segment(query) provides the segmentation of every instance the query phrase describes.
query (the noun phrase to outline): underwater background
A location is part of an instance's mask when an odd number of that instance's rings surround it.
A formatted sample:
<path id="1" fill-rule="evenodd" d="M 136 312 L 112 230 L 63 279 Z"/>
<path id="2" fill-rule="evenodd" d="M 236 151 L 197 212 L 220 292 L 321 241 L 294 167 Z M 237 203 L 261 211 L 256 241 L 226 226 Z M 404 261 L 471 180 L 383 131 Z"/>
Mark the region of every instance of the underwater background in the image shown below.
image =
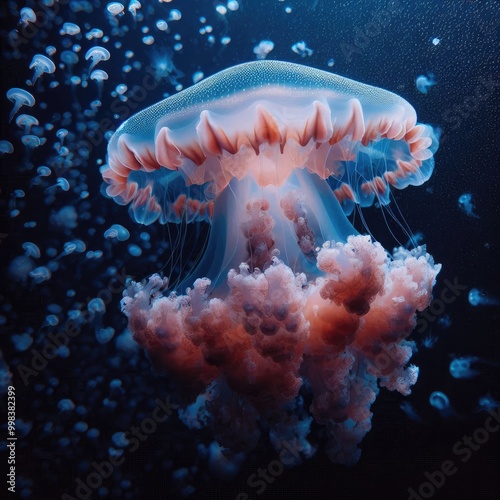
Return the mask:
<path id="1" fill-rule="evenodd" d="M 205 0 L 141 1 L 115 5 L 89 0 L 2 2 L 0 13 L 2 44 L 1 76 L 0 191 L 1 311 L 1 404 L 7 406 L 8 386 L 14 386 L 16 408 L 15 495 L 2 484 L 2 498 L 247 499 L 359 499 L 372 495 L 381 498 L 500 498 L 500 433 L 494 423 L 499 420 L 500 388 L 499 185 L 500 5 L 494 1 L 346 1 L 318 0 L 213 2 Z M 411 337 L 418 349 L 410 361 L 420 367 L 419 379 L 408 397 L 382 389 L 373 406 L 372 428 L 361 443 L 361 459 L 351 467 L 331 463 L 323 448 L 321 429 L 315 427 L 311 440 L 316 451 L 293 467 L 281 467 L 265 433 L 256 448 L 235 464 L 224 463 L 208 429 L 190 429 L 180 420 L 177 394 L 165 375 L 154 371 L 145 353 L 132 339 L 119 303 L 128 277 L 139 281 L 158 271 L 180 280 L 202 251 L 208 226 L 140 225 L 103 193 L 100 167 L 106 163 L 106 145 L 113 131 L 131 115 L 223 69 L 260 57 L 303 64 L 392 91 L 407 100 L 416 109 L 419 121 L 441 130 L 433 175 L 424 185 L 393 192 L 396 215 L 441 266 L 430 308 L 421 313 Z M 406 244 L 410 236 L 379 207 L 373 206 L 350 218 L 360 233 L 368 231 L 387 249 Z M 154 420 L 154 430 L 133 448 L 124 436 L 157 412 L 158 405 L 169 418 Z M 86 53 L 94 46 L 106 47 L 110 59 L 95 62 L 95 67 L 108 73 L 104 81 L 91 78 Z M 14 101 L 6 95 L 13 87 L 29 91 L 37 103 L 22 107 L 9 122 Z M 54 71 L 34 78 L 33 57 L 42 53 L 55 63 Z M 1 455 L 9 456 L 6 419 L 2 420 Z M 88 479 L 109 456 L 121 463 Z M 36 117 L 36 124 L 15 123 L 22 113 Z M 47 345 L 62 337 L 66 340 L 52 351 Z M 127 228 L 109 233 L 114 223 Z"/>

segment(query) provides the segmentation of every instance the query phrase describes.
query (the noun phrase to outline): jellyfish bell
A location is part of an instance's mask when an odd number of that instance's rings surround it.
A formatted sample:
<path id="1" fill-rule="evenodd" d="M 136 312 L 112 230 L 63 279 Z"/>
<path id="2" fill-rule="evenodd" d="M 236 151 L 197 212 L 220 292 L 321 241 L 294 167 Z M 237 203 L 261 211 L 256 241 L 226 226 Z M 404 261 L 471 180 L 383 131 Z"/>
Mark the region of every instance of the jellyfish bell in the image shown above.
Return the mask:
<path id="1" fill-rule="evenodd" d="M 32 107 L 35 103 L 35 99 L 32 94 L 27 91 L 23 89 L 17 88 L 12 88 L 6 92 L 7 98 L 13 102 L 14 106 L 10 114 L 9 121 L 10 122 L 22 106 L 27 106 Z"/>
<path id="2" fill-rule="evenodd" d="M 87 60 L 91 59 L 92 61 L 90 66 L 89 71 L 92 71 L 95 66 L 101 61 L 109 60 L 110 54 L 108 50 L 100 46 L 96 46 L 88 50 L 85 56 L 86 61 Z"/>
<path id="3" fill-rule="evenodd" d="M 11 142 L 6 140 L 0 140 L 0 155 L 7 154 L 12 154 L 14 150 L 14 148 Z"/>
<path id="4" fill-rule="evenodd" d="M 428 75 L 420 75 L 416 78 L 415 83 L 416 87 L 419 92 L 423 94 L 427 94 L 429 90 L 432 86 L 436 85 L 436 81 L 433 74 L 429 73 Z"/>
<path id="5" fill-rule="evenodd" d="M 101 95 L 102 91 L 103 83 L 104 80 L 108 80 L 108 73 L 103 70 L 97 69 L 99 70 L 94 70 L 90 75 L 90 79 L 96 81 L 97 83 L 99 95 Z"/>
<path id="6" fill-rule="evenodd" d="M 298 435 L 286 414 L 302 390 L 310 393 L 312 403 L 308 409 L 317 423 L 327 426 L 330 441 L 326 448 L 332 461 L 350 464 L 359 460 L 358 444 L 371 426 L 370 406 L 381 386 L 408 395 L 418 376 L 418 368 L 408 363 L 415 345 L 406 339 L 416 324 L 415 313 L 428 307 L 439 266 L 422 247 L 395 250 L 392 256 L 368 236 L 359 235 L 346 217 L 356 205 L 389 204 L 391 189 L 423 184 L 432 173 L 438 140 L 431 126 L 418 123 L 413 106 L 395 94 L 305 66 L 276 61 L 258 61 L 229 68 L 137 114 L 121 125 L 109 141 L 107 165 L 101 168 L 107 195 L 122 205 L 129 205 L 133 218 L 143 225 L 208 221 L 212 225 L 204 255 L 190 273 L 168 297 L 169 279 L 154 275 L 145 283 L 131 283 L 121 303 L 136 341 L 148 351 L 154 363 L 168 371 L 195 401 L 200 392 L 218 390 L 209 411 L 218 443 L 237 451 L 254 446 L 260 422 L 270 424 L 270 433 Z M 245 431 L 236 437 L 221 423 L 223 413 L 239 410 L 228 408 L 229 401 L 239 401 L 246 409 Z"/>
<path id="7" fill-rule="evenodd" d="M 41 75 L 45 73 L 49 74 L 54 73 L 55 69 L 55 65 L 51 59 L 46 56 L 42 54 L 36 54 L 33 58 L 29 68 L 34 70 L 34 74 L 32 79 L 29 85 L 34 86 L 36 82 Z"/>
<path id="8" fill-rule="evenodd" d="M 16 122 L 16 123 L 19 127 L 24 128 L 24 132 L 25 134 L 29 134 L 31 130 L 31 127 L 34 125 L 38 126 L 39 124 L 39 120 L 34 117 L 30 115 L 24 114 L 22 114 L 17 117 Z"/>

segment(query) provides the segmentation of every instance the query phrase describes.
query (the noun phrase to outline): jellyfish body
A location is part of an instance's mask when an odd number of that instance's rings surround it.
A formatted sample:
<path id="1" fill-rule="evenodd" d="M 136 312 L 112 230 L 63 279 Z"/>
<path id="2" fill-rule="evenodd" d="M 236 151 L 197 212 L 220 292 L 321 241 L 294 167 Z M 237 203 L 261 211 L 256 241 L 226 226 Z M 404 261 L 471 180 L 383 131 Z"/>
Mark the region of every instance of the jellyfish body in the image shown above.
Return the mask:
<path id="1" fill-rule="evenodd" d="M 451 405 L 449 399 L 447 395 L 440 391 L 434 391 L 429 398 L 429 404 L 433 407 L 439 412 L 441 416 L 445 417 L 456 416 L 456 412 Z"/>
<path id="2" fill-rule="evenodd" d="M 460 208 L 469 216 L 475 218 L 479 218 L 479 216 L 475 213 L 474 212 L 475 207 L 472 202 L 472 195 L 469 193 L 464 193 L 459 197 L 458 202 Z"/>
<path id="3" fill-rule="evenodd" d="M 270 40 L 262 40 L 253 49 L 254 54 L 256 55 L 257 59 L 261 60 L 266 58 L 269 53 L 274 49 L 274 44 L 275 43 Z"/>
<path id="4" fill-rule="evenodd" d="M 357 233 L 345 216 L 355 205 L 388 204 L 390 189 L 422 184 L 432 172 L 437 140 L 431 127 L 417 123 L 415 110 L 397 95 L 308 67 L 274 61 L 259 61 L 230 68 L 135 115 L 120 126 L 109 142 L 107 165 L 101 169 L 108 195 L 121 205 L 129 204 L 133 219 L 142 224 L 208 221 L 212 226 L 204 257 L 172 294 L 164 296 L 169 280 L 154 274 L 147 283 L 131 283 L 121 304 L 134 337 L 149 353 L 154 363 L 170 373 L 194 400 L 201 393 L 211 400 L 209 415 L 218 443 L 235 451 L 248 451 L 257 443 L 260 423 L 268 422 L 271 435 L 300 440 L 304 450 L 312 449 L 306 438 L 311 421 L 302 419 L 300 426 L 287 416 L 302 391 L 310 391 L 312 403 L 308 410 L 317 422 L 327 426 L 330 440 L 326 450 L 332 461 L 351 464 L 359 460 L 358 444 L 371 426 L 370 406 L 381 386 L 407 395 L 418 376 L 418 367 L 407 365 L 415 345 L 406 339 L 416 324 L 415 313 L 430 304 L 432 287 L 440 268 L 422 246 L 410 251 L 399 247 L 390 258 L 381 245 Z M 236 432 L 222 423 L 231 414 L 240 426 Z"/>
<path id="5" fill-rule="evenodd" d="M 419 75 L 416 79 L 415 84 L 418 91 L 423 94 L 427 94 L 429 90 L 432 86 L 436 85 L 436 81 L 431 73 L 430 72 L 427 76 L 425 75 Z"/>
<path id="6" fill-rule="evenodd" d="M 472 369 L 472 364 L 478 361 L 478 358 L 470 356 L 462 357 L 456 358 L 451 361 L 449 369 L 450 373 L 453 377 L 458 379 L 463 378 L 472 378 L 478 375 L 479 371 Z"/>
<path id="7" fill-rule="evenodd" d="M 499 367 L 500 365 L 499 363 L 492 362 L 488 360 L 474 356 L 463 356 L 455 358 L 451 361 L 449 369 L 452 376 L 457 379 L 464 378 L 472 378 L 480 374 L 480 370 L 475 369 L 481 366 Z"/>
<path id="8" fill-rule="evenodd" d="M 31 107 L 35 104 L 35 98 L 28 92 L 22 89 L 18 88 L 11 88 L 7 93 L 7 98 L 13 102 L 14 106 L 10 114 L 9 121 L 10 122 L 16 114 L 20 108 L 24 105 Z"/>
<path id="9" fill-rule="evenodd" d="M 33 58 L 29 68 L 34 70 L 34 74 L 32 79 L 29 85 L 34 86 L 39 77 L 43 74 L 46 73 L 50 74 L 55 72 L 55 65 L 52 60 L 45 56 L 41 54 L 36 54 Z"/>
<path id="10" fill-rule="evenodd" d="M 109 60 L 110 54 L 108 50 L 103 47 L 97 46 L 88 50 L 85 56 L 86 61 L 87 60 L 91 59 L 91 64 L 89 68 L 90 73 L 94 68 L 100 61 L 104 61 Z"/>
<path id="11" fill-rule="evenodd" d="M 108 74 L 103 70 L 101 70 L 97 69 L 99 70 L 94 70 L 90 75 L 90 79 L 96 81 L 97 83 L 98 88 L 98 92 L 99 98 L 102 94 L 103 84 L 103 81 L 108 79 Z"/>
<path id="12" fill-rule="evenodd" d="M 469 293 L 468 297 L 469 303 L 473 306 L 496 306 L 500 305 L 500 300 L 497 298 L 488 296 L 476 288 L 472 288 Z"/>

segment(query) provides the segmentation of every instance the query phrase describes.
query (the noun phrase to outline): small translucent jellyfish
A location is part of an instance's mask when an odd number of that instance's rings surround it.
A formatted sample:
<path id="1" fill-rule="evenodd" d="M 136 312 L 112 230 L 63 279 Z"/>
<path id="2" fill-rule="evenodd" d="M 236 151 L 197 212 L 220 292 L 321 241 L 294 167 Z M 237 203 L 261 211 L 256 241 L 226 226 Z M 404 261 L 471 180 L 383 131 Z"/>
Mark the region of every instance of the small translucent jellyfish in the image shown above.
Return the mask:
<path id="1" fill-rule="evenodd" d="M 10 262 L 7 270 L 10 278 L 14 280 L 22 283 L 26 283 L 28 277 L 31 271 L 34 269 L 35 265 L 31 259 L 25 255 L 22 255 L 15 258 Z"/>
<path id="2" fill-rule="evenodd" d="M 225 15 L 227 13 L 227 9 L 224 5 L 220 4 L 218 4 L 219 5 L 216 5 L 215 9 L 219 15 Z"/>
<path id="3" fill-rule="evenodd" d="M 443 417 L 448 417 L 456 414 L 453 408 L 450 404 L 449 398 L 442 392 L 438 391 L 435 391 L 430 394 L 429 401 L 430 405 L 436 409 Z"/>
<path id="4" fill-rule="evenodd" d="M 478 402 L 478 406 L 475 411 L 487 411 L 495 409 L 500 407 L 500 401 L 495 400 L 491 395 L 487 394 L 479 398 Z"/>
<path id="5" fill-rule="evenodd" d="M 11 88 L 6 94 L 8 99 L 14 103 L 14 106 L 10 114 L 9 123 L 17 113 L 22 106 L 27 106 L 32 107 L 35 103 L 35 99 L 32 94 L 31 94 L 25 90 L 18 88 Z"/>
<path id="6" fill-rule="evenodd" d="M 229 36 L 225 36 L 221 38 L 221 44 L 223 45 L 227 45 L 231 42 L 231 38 Z"/>
<path id="7" fill-rule="evenodd" d="M 146 45 L 153 45 L 155 40 L 153 36 L 149 35 L 142 38 L 142 42 Z"/>
<path id="8" fill-rule="evenodd" d="M 112 2 L 107 4 L 106 8 L 109 13 L 114 16 L 120 15 L 124 10 L 124 5 L 118 2 Z"/>
<path id="9" fill-rule="evenodd" d="M 106 311 L 106 306 L 104 302 L 101 298 L 94 298 L 88 302 L 87 307 L 88 310 L 91 314 L 91 320 L 96 332 L 102 328 L 102 320 L 104 315 Z"/>
<path id="10" fill-rule="evenodd" d="M 182 16 L 181 12 L 177 9 L 172 9 L 169 14 L 169 15 L 168 21 L 176 21 L 180 20 Z"/>
<path id="11" fill-rule="evenodd" d="M 265 59 L 270 52 L 274 49 L 274 44 L 275 43 L 270 40 L 261 40 L 258 45 L 253 48 L 253 51 L 256 56 L 257 59 L 261 60 Z"/>
<path id="12" fill-rule="evenodd" d="M 441 39 L 437 37 L 433 37 L 431 40 L 432 45 L 436 46 L 440 44 L 441 40 Z"/>
<path id="13" fill-rule="evenodd" d="M 422 232 L 418 232 L 414 234 L 411 234 L 408 240 L 405 245 L 405 248 L 409 249 L 412 248 L 416 248 L 417 246 L 422 244 L 424 240 L 424 235 Z"/>
<path id="14" fill-rule="evenodd" d="M 51 278 L 51 272 L 48 267 L 44 266 L 40 266 L 32 270 L 29 274 L 33 279 L 33 285 L 35 285 L 48 280 Z"/>
<path id="15" fill-rule="evenodd" d="M 56 136 L 60 139 L 60 144 L 62 147 L 64 140 L 64 138 L 67 137 L 68 133 L 68 130 L 63 128 L 61 128 L 56 132 Z"/>
<path id="16" fill-rule="evenodd" d="M 166 31 L 168 29 L 168 25 L 166 21 L 161 19 L 156 22 L 156 26 L 158 30 L 162 31 Z"/>
<path id="17" fill-rule="evenodd" d="M 24 249 L 25 251 L 25 256 L 35 258 L 35 259 L 40 258 L 41 255 L 39 247 L 35 244 L 31 242 L 26 242 L 22 244 L 23 251 Z"/>
<path id="18" fill-rule="evenodd" d="M 430 334 L 422 340 L 422 346 L 428 349 L 430 349 L 435 345 L 438 340 L 438 338 L 437 336 L 433 336 Z"/>
<path id="19" fill-rule="evenodd" d="M 229 2 L 228 0 L 227 6 L 228 10 L 233 11 L 237 11 L 239 8 L 239 4 L 237 0 L 230 0 Z"/>
<path id="20" fill-rule="evenodd" d="M 129 244 L 131 245 L 128 245 L 128 251 L 131 255 L 135 257 L 139 257 L 142 253 L 142 249 L 137 245 L 133 244 Z"/>
<path id="21" fill-rule="evenodd" d="M 104 344 L 110 341 L 113 337 L 115 332 L 114 328 L 110 327 L 106 327 L 108 328 L 97 328 L 95 332 L 96 339 L 98 343 L 103 344 Z"/>
<path id="22" fill-rule="evenodd" d="M 480 372 L 471 368 L 471 364 L 480 360 L 476 357 L 470 356 L 464 357 L 459 357 L 452 360 L 449 367 L 450 374 L 457 379 L 465 379 L 472 378 L 480 374 Z"/>
<path id="23" fill-rule="evenodd" d="M 42 177 L 47 177 L 51 175 L 51 171 L 49 167 L 45 166 L 41 166 L 37 168 L 37 170 L 38 176 L 34 177 L 31 181 L 32 186 L 33 185 L 37 185 L 39 184 Z"/>
<path id="24" fill-rule="evenodd" d="M 29 149 L 33 149 L 41 145 L 41 141 L 39 137 L 35 135 L 27 134 L 29 135 L 24 135 L 21 139 L 24 145 Z"/>
<path id="25" fill-rule="evenodd" d="M 307 47 L 306 42 L 302 41 L 300 41 L 291 46 L 291 50 L 302 57 L 310 56 L 315 52 L 311 49 Z"/>
<path id="26" fill-rule="evenodd" d="M 103 31 L 97 28 L 93 28 L 93 29 L 89 31 L 86 35 L 86 37 L 88 40 L 92 40 L 94 38 L 102 38 L 104 34 Z"/>
<path id="27" fill-rule="evenodd" d="M 335 63 L 335 62 L 334 58 L 330 58 L 328 62 L 327 61 L 327 66 L 331 68 L 334 67 Z"/>
<path id="28" fill-rule="evenodd" d="M 30 347 L 33 342 L 33 338 L 27 333 L 22 333 L 24 334 L 13 335 L 11 336 L 11 340 L 16 350 L 21 352 L 26 350 Z"/>
<path id="29" fill-rule="evenodd" d="M 479 216 L 478 215 L 474 213 L 475 206 L 472 202 L 472 195 L 469 193 L 465 193 L 460 196 L 458 200 L 458 204 L 459 208 L 465 212 L 468 216 L 475 218 L 479 218 Z"/>
<path id="30" fill-rule="evenodd" d="M 419 423 L 423 423 L 423 419 L 418 415 L 413 406 L 410 402 L 406 401 L 405 401 L 400 405 L 400 409 L 412 420 Z"/>
<path id="31" fill-rule="evenodd" d="M 71 73 L 71 71 L 73 66 L 78 63 L 79 59 L 78 55 L 73 52 L 73 51 L 66 50 L 61 53 L 60 58 L 63 63 L 67 66 Z"/>
<path id="32" fill-rule="evenodd" d="M 49 220 L 52 225 L 66 229 L 73 229 L 77 227 L 78 223 L 77 224 L 78 215 L 75 207 L 70 205 L 66 205 L 57 212 L 51 215 Z"/>
<path id="33" fill-rule="evenodd" d="M 32 9 L 28 7 L 25 7 L 21 9 L 20 14 L 20 19 L 19 24 L 21 24 L 26 27 L 29 23 L 33 23 L 37 21 L 37 17 L 35 13 Z"/>
<path id="34" fill-rule="evenodd" d="M 132 15 L 135 20 L 137 16 L 137 11 L 142 7 L 141 3 L 137 0 L 131 0 L 128 7 L 128 10 Z"/>
<path id="35" fill-rule="evenodd" d="M 62 399 L 59 401 L 57 406 L 60 411 L 71 411 L 75 409 L 75 405 L 74 402 L 70 399 L 64 398 L 66 399 Z"/>
<path id="36" fill-rule="evenodd" d="M 58 260 L 63 257 L 67 255 L 69 255 L 75 252 L 78 253 L 82 253 L 86 250 L 86 246 L 84 242 L 80 240 L 75 240 L 71 241 L 65 242 L 63 252 L 57 256 L 55 260 Z"/>
<path id="37" fill-rule="evenodd" d="M 468 297 L 469 303 L 473 306 L 496 306 L 500 305 L 500 301 L 496 298 L 492 297 L 486 295 L 477 288 L 472 288 L 469 293 Z"/>
<path id="38" fill-rule="evenodd" d="M 16 122 L 16 123 L 19 127 L 24 128 L 24 134 L 30 134 L 31 130 L 31 127 L 34 125 L 38 126 L 40 124 L 39 123 L 38 119 L 30 115 L 26 114 L 22 114 L 17 117 Z"/>
<path id="39" fill-rule="evenodd" d="M 438 319 L 437 323 L 441 328 L 446 329 L 450 327 L 452 323 L 452 321 L 450 316 L 445 314 Z"/>
<path id="40" fill-rule="evenodd" d="M 57 50 L 54 46 L 50 45 L 45 48 L 45 50 L 48 56 L 50 56 L 54 55 L 57 51 Z"/>
<path id="41" fill-rule="evenodd" d="M 104 237 L 108 239 L 116 239 L 120 241 L 126 241 L 130 236 L 130 232 L 123 226 L 119 224 L 113 224 L 110 228 L 105 231 Z"/>
<path id="42" fill-rule="evenodd" d="M 41 75 L 45 73 L 52 74 L 55 70 L 55 65 L 53 61 L 44 55 L 40 54 L 36 54 L 33 58 L 29 67 L 30 69 L 34 69 L 34 74 L 31 82 L 28 82 L 29 85 L 34 86 L 36 82 Z"/>
<path id="43" fill-rule="evenodd" d="M 88 50 L 85 56 L 85 60 L 93 59 L 90 66 L 89 71 L 90 73 L 96 65 L 101 61 L 109 60 L 110 54 L 108 50 L 103 47 L 97 46 Z"/>
<path id="44" fill-rule="evenodd" d="M 62 27 L 60 31 L 59 30 L 60 35 L 68 35 L 73 36 L 79 34 L 81 31 L 80 27 L 77 24 L 69 22 L 65 22 Z"/>
<path id="45" fill-rule="evenodd" d="M 196 71 L 192 76 L 192 80 L 194 85 L 195 84 L 202 80 L 204 77 L 204 73 L 201 71 Z"/>
<path id="46" fill-rule="evenodd" d="M 99 96 L 101 96 L 103 87 L 103 81 L 108 79 L 108 75 L 105 71 L 101 70 L 95 70 L 91 73 L 90 78 L 91 80 L 95 80 L 97 83 Z"/>
<path id="47" fill-rule="evenodd" d="M 423 94 L 427 94 L 430 88 L 436 84 L 437 83 L 434 78 L 434 76 L 431 72 L 427 76 L 423 75 L 419 75 L 416 79 L 415 83 L 417 88 L 419 92 Z"/>
<path id="48" fill-rule="evenodd" d="M 52 185 L 45 189 L 45 192 L 57 190 L 59 188 L 63 191 L 67 192 L 70 188 L 70 184 L 69 184 L 68 180 L 63 177 L 58 177 L 60 178 L 57 178 L 56 184 Z"/>
<path id="49" fill-rule="evenodd" d="M 0 143 L 0 155 L 7 154 L 12 154 L 14 150 L 13 144 L 6 140 L 1 140 Z"/>

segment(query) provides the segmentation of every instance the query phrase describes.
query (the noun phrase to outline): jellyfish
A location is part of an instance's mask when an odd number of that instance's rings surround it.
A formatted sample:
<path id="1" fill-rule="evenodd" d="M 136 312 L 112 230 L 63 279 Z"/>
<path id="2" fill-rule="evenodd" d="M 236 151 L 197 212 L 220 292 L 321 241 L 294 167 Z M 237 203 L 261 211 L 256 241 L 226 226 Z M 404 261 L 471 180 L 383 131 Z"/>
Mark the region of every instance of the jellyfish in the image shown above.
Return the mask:
<path id="1" fill-rule="evenodd" d="M 433 74 L 429 73 L 427 76 L 423 75 L 419 75 L 416 79 L 415 83 L 417 88 L 419 92 L 423 94 L 427 94 L 430 88 L 436 84 L 437 83 L 434 78 Z"/>
<path id="2" fill-rule="evenodd" d="M 32 9 L 28 7 L 25 7 L 21 9 L 20 14 L 20 19 L 19 24 L 23 25 L 24 27 L 28 26 L 29 23 L 34 23 L 37 21 L 37 17 L 35 13 Z"/>
<path id="3" fill-rule="evenodd" d="M 207 419 L 218 443 L 234 452 L 247 452 L 256 446 L 261 429 L 298 442 L 303 450 L 313 450 L 307 439 L 312 419 L 325 427 L 327 452 L 332 461 L 352 465 L 360 459 L 359 444 L 371 426 L 371 406 L 381 387 L 408 395 L 418 376 L 418 367 L 408 364 L 416 344 L 407 338 L 416 324 L 416 312 L 428 307 L 439 268 L 424 247 L 396 249 L 391 255 L 369 236 L 358 234 L 347 218 L 356 205 L 389 204 L 391 189 L 423 184 L 432 173 L 438 138 L 430 126 L 418 123 L 413 106 L 395 94 L 316 69 L 279 61 L 256 61 L 229 68 L 140 112 L 122 124 L 109 141 L 107 163 L 101 169 L 107 195 L 121 205 L 129 205 L 132 217 L 140 224 L 208 223 L 212 226 L 203 254 L 185 276 L 173 282 L 156 274 L 143 283 L 130 282 L 122 300 L 122 310 L 128 318 L 128 328 L 157 368 L 166 370 L 191 403 L 201 396 L 210 400 Z"/>
<path id="4" fill-rule="evenodd" d="M 108 239 L 116 239 L 119 241 L 126 241 L 130 236 L 130 232 L 123 226 L 119 224 L 114 224 L 104 232 L 104 237 Z"/>
<path id="5" fill-rule="evenodd" d="M 490 394 L 486 394 L 486 395 L 480 397 L 478 401 L 478 406 L 476 409 L 477 413 L 479 411 L 490 411 L 500 407 L 500 401 L 495 400 Z"/>
<path id="6" fill-rule="evenodd" d="M 124 5 L 118 2 L 112 2 L 107 4 L 106 8 L 109 13 L 113 16 L 117 16 L 123 13 L 124 9 Z"/>
<path id="7" fill-rule="evenodd" d="M 52 172 L 51 171 L 49 167 L 45 166 L 41 166 L 37 168 L 37 170 L 38 176 L 34 177 L 31 181 L 32 186 L 33 185 L 37 185 L 39 184 L 42 177 L 46 177 L 50 176 Z"/>
<path id="8" fill-rule="evenodd" d="M 31 271 L 29 274 L 33 279 L 33 285 L 35 285 L 47 280 L 51 279 L 51 272 L 47 266 L 39 266 Z"/>
<path id="9" fill-rule="evenodd" d="M 474 212 L 475 207 L 472 202 L 472 195 L 469 193 L 464 193 L 459 197 L 458 202 L 459 208 L 465 212 L 468 216 L 475 218 L 479 218 L 480 217 L 476 214 Z"/>
<path id="10" fill-rule="evenodd" d="M 440 391 L 435 391 L 430 394 L 429 401 L 430 405 L 433 407 L 444 417 L 456 416 L 455 411 L 451 405 L 449 399 L 446 394 Z"/>
<path id="11" fill-rule="evenodd" d="M 92 60 L 91 64 L 89 68 L 89 72 L 92 72 L 93 68 L 101 61 L 106 61 L 110 59 L 110 54 L 108 50 L 103 47 L 97 46 L 88 50 L 85 56 L 86 61 L 90 59 Z"/>
<path id="12" fill-rule="evenodd" d="M 142 7 L 141 3 L 137 0 L 131 0 L 128 6 L 128 10 L 132 15 L 135 20 L 137 17 L 137 11 Z"/>
<path id="13" fill-rule="evenodd" d="M 30 115 L 24 114 L 22 114 L 17 117 L 16 122 L 16 123 L 19 127 L 24 128 L 24 134 L 28 135 L 29 133 L 30 135 L 31 127 L 34 125 L 38 126 L 39 125 L 39 121 L 34 117 Z"/>
<path id="14" fill-rule="evenodd" d="M 57 188 L 59 188 L 64 191 L 68 191 L 70 189 L 70 185 L 68 180 L 63 177 L 58 177 L 55 184 L 51 186 L 50 186 L 45 189 L 45 192 L 57 190 Z"/>
<path id="15" fill-rule="evenodd" d="M 22 244 L 22 247 L 25 251 L 25 256 L 35 258 L 35 259 L 40 258 L 41 255 L 39 247 L 35 244 L 31 242 L 26 242 Z"/>
<path id="16" fill-rule="evenodd" d="M 61 30 L 59 31 L 60 35 L 68 35 L 73 36 L 79 34 L 81 31 L 80 27 L 77 24 L 69 22 L 65 22 L 63 25 Z"/>
<path id="17" fill-rule="evenodd" d="M 52 60 L 45 56 L 41 54 L 36 54 L 33 58 L 29 68 L 34 70 L 34 74 L 32 80 L 27 84 L 34 86 L 36 82 L 41 75 L 45 73 L 51 74 L 55 72 L 55 65 Z"/>
<path id="18" fill-rule="evenodd" d="M 35 104 L 35 98 L 28 92 L 22 89 L 18 88 L 11 88 L 7 93 L 7 98 L 13 102 L 14 106 L 10 114 L 9 121 L 10 122 L 22 106 L 25 105 L 31 107 Z"/>
<path id="19" fill-rule="evenodd" d="M 291 47 L 292 51 L 299 55 L 303 58 L 307 56 L 311 56 L 312 55 L 314 51 L 312 49 L 308 48 L 305 42 L 301 41 L 296 43 Z"/>
<path id="20" fill-rule="evenodd" d="M 73 51 L 66 50 L 61 53 L 61 61 L 68 67 L 70 74 L 72 70 L 73 66 L 78 63 L 79 59 L 78 55 L 73 52 Z"/>
<path id="21" fill-rule="evenodd" d="M 497 367 L 500 366 L 500 363 L 496 363 L 476 356 L 464 356 L 455 358 L 451 361 L 449 369 L 452 376 L 457 379 L 464 378 L 473 378 L 481 373 L 477 369 L 480 365 Z"/>
<path id="22" fill-rule="evenodd" d="M 472 288 L 469 293 L 468 297 L 469 303 L 473 306 L 496 306 L 500 305 L 500 300 L 494 297 L 488 296 L 476 288 Z"/>
<path id="23" fill-rule="evenodd" d="M 458 379 L 463 378 L 472 378 L 479 375 L 479 371 L 475 370 L 471 368 L 472 363 L 477 362 L 478 358 L 471 356 L 465 357 L 459 357 L 452 360 L 449 369 L 451 376 Z"/>
<path id="24" fill-rule="evenodd" d="M 103 81 L 108 79 L 108 74 L 103 70 L 98 69 L 93 71 L 90 76 L 90 80 L 95 80 L 97 83 L 99 96 L 103 95 L 102 94 L 103 85 Z"/>
<path id="25" fill-rule="evenodd" d="M 430 349 L 434 347 L 438 340 L 438 337 L 430 334 L 422 340 L 422 346 L 428 349 Z"/>
<path id="26" fill-rule="evenodd" d="M 274 44 L 275 43 L 270 40 L 262 40 L 258 45 L 253 48 L 254 55 L 255 53 L 257 58 L 257 59 L 261 60 L 266 58 L 269 53 L 274 49 Z"/>
<path id="27" fill-rule="evenodd" d="M 12 154 L 14 150 L 14 148 L 11 142 L 6 140 L 1 140 L 0 143 L 0 155 L 7 154 Z"/>
<path id="28" fill-rule="evenodd" d="M 410 419 L 418 423 L 423 423 L 423 421 L 422 417 L 420 417 L 411 403 L 407 401 L 403 401 L 405 402 L 401 403 L 400 408 Z"/>

